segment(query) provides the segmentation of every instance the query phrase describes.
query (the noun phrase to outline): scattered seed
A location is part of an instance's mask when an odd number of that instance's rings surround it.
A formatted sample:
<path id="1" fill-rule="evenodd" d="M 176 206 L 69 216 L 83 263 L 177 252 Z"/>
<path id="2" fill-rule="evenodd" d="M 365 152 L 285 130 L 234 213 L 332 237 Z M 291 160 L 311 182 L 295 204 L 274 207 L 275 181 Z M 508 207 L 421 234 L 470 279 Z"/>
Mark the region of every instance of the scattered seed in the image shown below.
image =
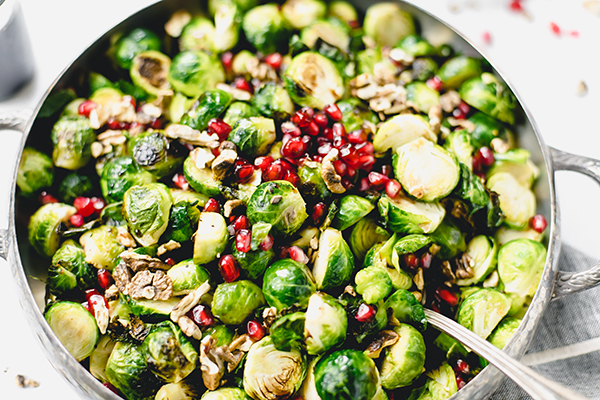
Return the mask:
<path id="1" fill-rule="evenodd" d="M 576 94 L 581 97 L 585 96 L 588 92 L 588 88 L 586 83 L 582 80 L 578 83 L 576 90 Z"/>
<path id="2" fill-rule="evenodd" d="M 584 1 L 583 4 L 584 8 L 589 12 L 595 15 L 600 17 L 600 1 L 596 0 L 590 0 L 588 1 Z"/>
<path id="3" fill-rule="evenodd" d="M 36 381 L 25 377 L 24 375 L 18 374 L 15 377 L 15 381 L 16 385 L 22 388 L 35 388 L 39 386 L 39 382 Z"/>
<path id="4" fill-rule="evenodd" d="M 550 28 L 554 34 L 559 35 L 561 34 L 561 31 L 559 27 L 556 23 L 552 22 L 550 22 Z"/>

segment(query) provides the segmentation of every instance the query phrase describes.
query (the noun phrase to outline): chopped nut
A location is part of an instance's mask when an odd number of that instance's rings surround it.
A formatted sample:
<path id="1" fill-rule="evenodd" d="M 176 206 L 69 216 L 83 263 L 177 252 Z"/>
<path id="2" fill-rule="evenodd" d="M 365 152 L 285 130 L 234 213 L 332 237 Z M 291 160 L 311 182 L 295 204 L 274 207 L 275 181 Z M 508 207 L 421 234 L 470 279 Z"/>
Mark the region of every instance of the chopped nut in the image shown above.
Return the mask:
<path id="1" fill-rule="evenodd" d="M 115 285 L 121 293 L 128 295 L 127 286 L 131 279 L 131 275 L 125 263 L 126 262 L 121 261 L 114 269 L 112 275 L 115 281 Z"/>
<path id="2" fill-rule="evenodd" d="M 101 334 L 105 334 L 106 333 L 109 321 L 109 311 L 104 302 L 97 302 L 93 308 L 94 312 L 94 316 L 96 320 L 98 328 Z"/>
<path id="3" fill-rule="evenodd" d="M 174 13 L 164 27 L 167 34 L 172 37 L 176 38 L 180 36 L 184 27 L 190 22 L 191 18 L 191 14 L 186 11 L 181 10 Z"/>
<path id="4" fill-rule="evenodd" d="M 165 136 L 174 139 L 180 139 L 184 141 L 193 145 L 202 146 L 209 146 L 214 143 L 218 141 L 218 135 L 214 134 L 209 134 L 205 131 L 201 132 L 190 127 L 185 125 L 179 124 L 170 124 L 164 131 Z"/>
<path id="5" fill-rule="evenodd" d="M 170 241 L 158 247 L 157 251 L 157 255 L 160 256 L 168 252 L 169 251 L 175 250 L 181 248 L 181 243 L 177 242 L 173 240 L 170 240 Z"/>
<path id="6" fill-rule="evenodd" d="M 151 257 L 147 255 L 138 254 L 130 250 L 128 250 L 120 254 L 120 256 L 123 261 L 133 272 L 137 272 L 141 270 L 167 270 L 171 268 L 171 266 L 163 262 L 159 259 Z"/>
<path id="7" fill-rule="evenodd" d="M 423 269 L 421 268 L 419 268 L 413 279 L 413 280 L 419 291 L 422 291 L 424 287 L 424 282 Z"/>
<path id="8" fill-rule="evenodd" d="M 369 105 L 372 110 L 376 112 L 381 112 L 386 110 L 392 107 L 392 103 L 391 102 L 388 98 L 384 97 L 375 97 L 377 98 L 373 98 L 369 101 Z"/>
<path id="9" fill-rule="evenodd" d="M 437 134 L 440 130 L 441 126 L 442 112 L 442 107 L 440 104 L 436 104 L 431 107 L 430 110 L 428 114 L 430 121 L 430 126 L 433 132 Z"/>
<path id="10" fill-rule="evenodd" d="M 580 81 L 577 86 L 576 93 L 579 96 L 585 96 L 588 92 L 588 88 L 585 82 L 584 81 Z"/>
<path id="11" fill-rule="evenodd" d="M 364 100 L 368 100 L 376 96 L 378 87 L 375 83 L 369 85 L 356 90 L 355 93 L 356 97 L 357 97 Z"/>
<path id="12" fill-rule="evenodd" d="M 316 250 L 319 248 L 319 239 L 315 234 L 310 240 L 309 245 L 311 249 Z"/>
<path id="13" fill-rule="evenodd" d="M 374 78 L 380 83 L 387 83 L 394 82 L 396 78 L 393 71 L 386 65 L 382 63 L 376 63 L 373 70 Z"/>
<path id="14" fill-rule="evenodd" d="M 238 199 L 233 199 L 235 200 L 229 200 L 225 202 L 223 209 L 225 218 L 229 218 L 232 214 L 233 216 L 233 211 L 240 207 L 244 205 L 243 201 Z"/>
<path id="15" fill-rule="evenodd" d="M 453 271 L 449 261 L 443 261 L 441 265 L 442 271 L 442 273 L 449 279 L 445 282 L 452 284 L 455 282 L 456 278 Z"/>
<path id="16" fill-rule="evenodd" d="M 321 176 L 325 183 L 328 189 L 332 192 L 338 194 L 344 193 L 346 190 L 341 183 L 341 177 L 337 173 L 332 163 L 338 159 L 339 150 L 333 148 L 322 160 Z"/>
<path id="17" fill-rule="evenodd" d="M 283 196 L 279 195 L 275 195 L 277 196 L 273 196 L 271 200 L 271 204 L 278 204 L 283 198 Z"/>
<path id="18" fill-rule="evenodd" d="M 483 285 L 484 288 L 488 288 L 497 287 L 497 286 L 499 282 L 499 276 L 497 270 L 494 270 L 486 280 L 484 280 Z"/>
<path id="19" fill-rule="evenodd" d="M 99 142 L 93 142 L 91 146 L 91 152 L 93 157 L 96 158 L 100 157 L 103 153 L 104 146 Z"/>
<path id="20" fill-rule="evenodd" d="M 179 318 L 177 322 L 182 331 L 186 336 L 191 337 L 198 340 L 202 340 L 202 332 L 198 326 L 188 317 L 184 315 Z"/>
<path id="21" fill-rule="evenodd" d="M 177 322 L 181 316 L 183 316 L 195 306 L 200 302 L 201 297 L 205 295 L 210 290 L 210 286 L 208 282 L 205 282 L 198 288 L 181 299 L 177 305 L 173 309 L 170 314 L 170 317 L 173 322 Z"/>
<path id="22" fill-rule="evenodd" d="M 248 352 L 250 348 L 255 341 L 251 339 L 249 335 L 247 334 L 243 334 L 232 341 L 232 342 L 229 346 L 230 351 L 239 350 L 239 351 Z"/>
<path id="23" fill-rule="evenodd" d="M 200 368 L 202 372 L 202 378 L 207 389 L 211 390 L 215 390 L 219 387 L 225 371 L 223 362 L 219 357 L 215 357 L 214 352 L 215 339 L 210 335 L 202 338 L 200 345 L 200 355 L 199 359 L 200 363 Z"/>
<path id="24" fill-rule="evenodd" d="M 92 129 L 99 129 L 101 126 L 98 116 L 98 111 L 97 113 L 96 109 L 94 109 L 90 111 L 89 116 L 89 124 Z"/>
<path id="25" fill-rule="evenodd" d="M 252 96 L 253 95 L 249 92 L 245 90 L 238 89 L 224 83 L 217 83 L 216 88 L 224 91 L 230 93 L 232 97 L 236 100 L 243 101 L 247 101 L 251 100 Z"/>
<path id="26" fill-rule="evenodd" d="M 265 308 L 263 311 L 262 318 L 263 316 L 263 321 L 267 327 L 271 326 L 275 320 L 277 316 L 277 308 L 275 307 L 271 307 L 269 308 Z"/>
<path id="27" fill-rule="evenodd" d="M 393 60 L 404 65 L 409 65 L 413 63 L 415 58 L 414 57 L 414 56 L 408 53 L 402 49 L 400 48 L 393 48 L 390 52 L 389 57 Z"/>
<path id="28" fill-rule="evenodd" d="M 379 358 L 382 350 L 386 347 L 391 346 L 398 342 L 400 337 L 395 331 L 391 330 L 384 330 L 379 332 L 377 336 L 367 347 L 365 353 L 369 358 L 375 359 Z"/>
<path id="29" fill-rule="evenodd" d="M 350 82 L 351 87 L 360 88 L 368 85 L 372 83 L 373 79 L 372 78 L 369 74 L 363 74 L 359 75 Z"/>
<path id="30" fill-rule="evenodd" d="M 462 120 L 451 117 L 448 118 L 448 123 L 452 126 L 458 126 L 465 129 L 470 133 L 472 133 L 475 129 L 475 125 L 470 121 L 466 120 Z"/>
<path id="31" fill-rule="evenodd" d="M 25 377 L 24 375 L 19 374 L 15 376 L 15 381 L 16 385 L 22 388 L 35 388 L 39 386 L 39 383 L 36 381 Z"/>
<path id="32" fill-rule="evenodd" d="M 104 297 L 105 297 L 107 301 L 116 300 L 118 299 L 119 291 L 118 287 L 114 284 L 109 287 L 105 290 Z"/>
<path id="33" fill-rule="evenodd" d="M 155 271 L 152 283 L 153 287 L 157 289 L 158 293 L 153 299 L 156 300 L 167 300 L 171 298 L 173 289 L 172 279 L 162 271 Z"/>
<path id="34" fill-rule="evenodd" d="M 347 293 L 354 297 L 358 296 L 352 285 L 349 285 L 345 287 L 344 292 L 345 293 Z"/>
<path id="35" fill-rule="evenodd" d="M 203 169 L 210 166 L 215 157 L 211 150 L 207 148 L 203 147 L 197 147 L 191 151 L 189 155 L 193 162 L 195 166 L 199 169 Z"/>
<path id="36" fill-rule="evenodd" d="M 443 110 L 448 113 L 452 112 L 456 108 L 461 104 L 461 99 L 459 94 L 455 90 L 450 90 L 440 96 L 439 100 Z"/>
<path id="37" fill-rule="evenodd" d="M 596 0 L 589 0 L 583 2 L 583 5 L 586 10 L 595 15 L 600 17 L 600 1 Z"/>
<path id="38" fill-rule="evenodd" d="M 499 138 L 495 138 L 491 140 L 490 145 L 490 146 L 494 152 L 503 154 L 507 152 L 510 148 L 509 144 L 507 143 L 503 140 Z"/>
<path id="39" fill-rule="evenodd" d="M 127 291 L 132 298 L 136 299 L 145 298 L 151 300 L 167 300 L 172 297 L 173 287 L 171 278 L 159 270 L 155 273 L 153 273 L 148 270 L 142 270 L 135 275 L 127 285 Z"/>
<path id="40" fill-rule="evenodd" d="M 143 321 L 135 316 L 131 315 L 130 318 L 130 322 L 128 326 L 130 336 L 141 343 L 146 338 L 150 331 L 149 327 L 145 325 Z"/>
<path id="41" fill-rule="evenodd" d="M 457 267 L 455 272 L 455 276 L 459 279 L 466 279 L 474 277 L 474 271 L 472 267 L 473 265 L 473 261 L 471 257 L 467 253 L 463 253 L 461 257 L 456 259 L 456 263 Z"/>
<path id="42" fill-rule="evenodd" d="M 215 349 L 214 354 L 218 357 L 227 362 L 227 369 L 229 373 L 235 370 L 243 358 L 245 352 L 237 351 L 233 354 L 228 347 L 229 346 L 224 345 Z"/>
<path id="43" fill-rule="evenodd" d="M 411 292 L 415 297 L 418 302 L 422 302 L 421 301 L 423 297 L 422 293 L 418 291 L 414 291 L 412 292 Z"/>
<path id="44" fill-rule="evenodd" d="M 219 155 L 212 163 L 212 169 L 213 175 L 216 180 L 223 180 L 230 173 L 232 168 L 234 165 L 237 158 L 237 154 L 235 150 L 225 149 Z"/>
<path id="45" fill-rule="evenodd" d="M 136 246 L 136 243 L 134 239 L 129 232 L 127 227 L 125 226 L 121 226 L 117 228 L 118 235 L 118 239 L 121 245 L 131 248 Z"/>

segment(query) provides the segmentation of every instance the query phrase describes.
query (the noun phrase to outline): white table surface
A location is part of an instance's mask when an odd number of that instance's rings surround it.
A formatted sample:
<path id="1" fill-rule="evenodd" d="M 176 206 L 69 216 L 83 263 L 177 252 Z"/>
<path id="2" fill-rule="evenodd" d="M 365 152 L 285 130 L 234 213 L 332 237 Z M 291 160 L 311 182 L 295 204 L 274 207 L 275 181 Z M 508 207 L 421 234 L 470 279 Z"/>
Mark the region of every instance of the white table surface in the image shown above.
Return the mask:
<path id="1" fill-rule="evenodd" d="M 600 159 L 600 129 L 598 123 L 600 112 L 600 18 L 585 10 L 581 0 L 524 0 L 523 4 L 532 19 L 508 9 L 509 0 L 412 0 L 418 5 L 447 21 L 484 49 L 489 57 L 513 84 L 532 113 L 547 144 L 563 150 Z M 35 80 L 14 98 L 0 103 L 0 112 L 26 108 L 33 109 L 47 88 L 65 66 L 102 33 L 127 16 L 154 1 L 144 0 L 21 0 L 32 43 L 37 68 Z M 0 399 L 76 399 L 77 395 L 53 369 L 42 353 L 39 343 L 29 330 L 29 326 L 16 302 L 16 288 L 6 262 L 0 261 L 0 386 Z M 591 180 L 572 173 L 558 173 L 557 185 L 562 215 L 562 237 L 564 241 L 600 259 L 600 238 L 596 227 L 600 226 L 599 189 Z M 19 135 L 3 134 L 0 149 L 0 187 L 5 188 L 0 194 L 0 210 L 7 210 L 9 179 Z M 39 382 L 40 386 L 34 389 L 20 389 L 14 383 L 15 374 L 22 374 Z M 576 96 L 576 88 L 581 79 L 589 86 L 589 93 L 582 97 Z M 564 33 L 559 36 L 550 31 L 550 22 L 555 22 Z M 493 42 L 484 44 L 483 32 L 489 32 Z M 6 211 L 0 211 L 0 221 L 6 221 Z M 576 29 L 580 36 L 576 38 L 567 33 Z"/>

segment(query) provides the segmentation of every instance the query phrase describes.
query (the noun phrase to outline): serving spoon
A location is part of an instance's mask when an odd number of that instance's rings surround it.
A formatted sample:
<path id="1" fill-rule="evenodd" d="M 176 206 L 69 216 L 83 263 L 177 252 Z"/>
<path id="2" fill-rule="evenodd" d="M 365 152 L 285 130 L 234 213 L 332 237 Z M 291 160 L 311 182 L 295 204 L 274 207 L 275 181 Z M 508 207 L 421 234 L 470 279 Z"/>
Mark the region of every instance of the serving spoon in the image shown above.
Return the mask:
<path id="1" fill-rule="evenodd" d="M 454 321 L 432 310 L 425 309 L 425 314 L 429 323 L 438 330 L 452 337 L 485 359 L 518 385 L 532 397 L 537 400 L 586 400 L 587 398 L 553 381 L 546 378 L 509 356 L 501 350 Z"/>

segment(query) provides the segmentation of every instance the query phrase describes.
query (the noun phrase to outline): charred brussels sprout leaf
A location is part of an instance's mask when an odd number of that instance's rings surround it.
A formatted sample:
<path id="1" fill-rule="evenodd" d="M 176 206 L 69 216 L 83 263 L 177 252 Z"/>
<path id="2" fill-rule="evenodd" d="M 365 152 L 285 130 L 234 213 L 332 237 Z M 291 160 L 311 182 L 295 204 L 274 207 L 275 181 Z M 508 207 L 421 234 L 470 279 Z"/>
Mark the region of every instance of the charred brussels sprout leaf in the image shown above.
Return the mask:
<path id="1" fill-rule="evenodd" d="M 268 82 L 259 89 L 255 94 L 252 101 L 253 105 L 263 116 L 280 120 L 287 118 L 294 112 L 294 105 L 290 97 L 285 88 L 272 82 Z"/>
<path id="2" fill-rule="evenodd" d="M 404 289 L 398 289 L 386 300 L 384 308 L 391 309 L 395 318 L 400 322 L 409 324 L 422 331 L 424 331 L 427 325 L 427 321 L 425 316 L 423 307 L 411 292 Z"/>
<path id="3" fill-rule="evenodd" d="M 327 228 L 321 235 L 319 241 L 319 248 L 317 256 L 313 266 L 313 273 L 318 289 L 326 290 L 342 286 L 349 282 L 354 270 L 354 257 L 348 245 L 344 239 L 340 231 L 332 228 Z"/>
<path id="4" fill-rule="evenodd" d="M 170 84 L 167 78 L 171 63 L 170 58 L 161 52 L 152 50 L 142 52 L 135 56 L 132 62 L 130 70 L 130 75 L 132 80 L 135 85 L 141 88 L 149 94 L 155 96 L 162 95 L 166 90 L 170 89 Z"/>
<path id="5" fill-rule="evenodd" d="M 201 212 L 199 218 L 198 227 L 194 239 L 194 249 L 193 256 L 194 262 L 201 264 L 205 264 L 212 261 L 225 250 L 229 236 L 227 229 L 227 225 L 224 218 L 220 214 L 212 212 Z"/>
<path id="6" fill-rule="evenodd" d="M 253 314 L 255 310 L 265 304 L 265 298 L 260 288 L 250 281 L 243 280 L 227 283 L 223 283 L 218 285 L 213 296 L 211 307 L 213 314 L 222 321 L 225 325 L 238 325 L 242 323 Z"/>
<path id="7" fill-rule="evenodd" d="M 446 334 L 442 333 L 434 340 L 433 344 L 445 353 L 447 358 L 456 357 L 467 357 L 469 353 L 463 345 L 455 339 Z"/>
<path id="8" fill-rule="evenodd" d="M 321 164 L 307 162 L 298 168 L 298 175 L 301 182 L 300 191 L 305 195 L 317 199 L 323 199 L 332 195 L 331 191 L 327 187 L 321 175 Z"/>
<path id="9" fill-rule="evenodd" d="M 483 235 L 478 235 L 469 242 L 467 249 L 467 253 L 471 259 L 470 265 L 474 273 L 473 278 L 457 280 L 456 284 L 460 286 L 467 286 L 479 283 L 485 279 L 495 268 L 497 263 L 498 248 L 494 239 Z"/>
<path id="10" fill-rule="evenodd" d="M 291 32 L 290 25 L 279 10 L 279 7 L 275 4 L 266 4 L 253 8 L 244 15 L 242 26 L 247 39 L 258 51 L 264 54 L 279 52 L 283 54 L 287 53 L 287 47 Z"/>
<path id="11" fill-rule="evenodd" d="M 78 117 L 63 116 L 54 124 L 51 136 L 54 147 L 53 152 L 53 161 L 55 166 L 71 170 L 75 170 L 85 166 L 91 157 L 91 144 L 95 141 L 96 135 L 90 126 L 88 118 L 77 116 Z"/>
<path id="12" fill-rule="evenodd" d="M 417 81 L 411 83 L 406 86 L 406 99 L 412 103 L 418 110 L 424 113 L 429 113 L 430 109 L 435 105 L 439 104 L 439 99 L 440 95 L 437 91 L 429 87 L 426 83 Z"/>
<path id="13" fill-rule="evenodd" d="M 507 314 L 511 307 L 511 300 L 504 294 L 494 289 L 479 289 L 470 294 L 463 302 L 458 311 L 457 321 L 462 325 L 484 339 L 486 339 L 499 323 Z"/>
<path id="14" fill-rule="evenodd" d="M 70 354 L 78 361 L 82 361 L 92 354 L 100 335 L 94 316 L 84 308 L 81 304 L 68 301 L 59 301 L 51 305 L 45 312 L 44 318 L 57 337 Z"/>
<path id="15" fill-rule="evenodd" d="M 406 324 L 400 324 L 400 326 L 394 327 L 394 331 L 399 335 L 399 341 L 390 347 L 385 348 L 385 356 L 381 368 L 381 381 L 384 388 L 391 390 L 410 385 L 416 379 L 422 374 L 425 361 L 425 344 L 422 336 L 420 332 L 411 326 Z"/>
<path id="16" fill-rule="evenodd" d="M 533 296 L 539 283 L 546 259 L 546 248 L 539 242 L 529 239 L 516 239 L 507 243 L 500 248 L 498 255 L 498 273 L 503 284 L 505 292 L 515 294 L 522 297 L 527 296 Z"/>
<path id="17" fill-rule="evenodd" d="M 388 228 L 395 232 L 402 233 L 431 233 L 440 225 L 445 215 L 445 210 L 438 202 L 430 203 L 425 203 L 416 201 L 400 195 L 390 199 L 386 194 L 378 200 L 378 207 L 380 214 L 387 224 Z"/>
<path id="18" fill-rule="evenodd" d="M 314 21 L 324 17 L 328 7 L 320 0 L 287 0 L 284 4 L 281 11 L 285 18 L 294 29 L 301 29 L 307 26 Z"/>
<path id="19" fill-rule="evenodd" d="M 315 368 L 315 382 L 318 395 L 323 400 L 338 400 L 343 392 L 348 399 L 363 400 L 372 400 L 379 389 L 379 374 L 376 366 L 373 360 L 361 352 L 354 350 L 346 349 L 333 352 L 318 362 Z"/>
<path id="20" fill-rule="evenodd" d="M 171 210 L 168 227 L 164 234 L 164 240 L 166 241 L 173 240 L 177 242 L 185 242 L 191 239 L 196 230 L 196 226 L 199 220 L 200 212 L 197 205 L 186 202 L 180 202 L 174 204 Z"/>
<path id="21" fill-rule="evenodd" d="M 206 91 L 214 88 L 218 82 L 225 82 L 225 74 L 222 66 L 219 60 L 215 57 L 202 52 L 183 51 L 173 58 L 168 75 L 168 80 L 175 90 L 189 97 L 198 97 Z"/>
<path id="22" fill-rule="evenodd" d="M 302 308 L 306 308 L 309 298 L 316 291 L 316 286 L 309 269 L 305 265 L 290 259 L 284 259 L 276 262 L 269 267 L 265 272 L 263 279 L 263 292 L 269 306 L 275 307 L 279 310 L 287 309 L 293 306 L 298 306 Z"/>
<path id="23" fill-rule="evenodd" d="M 387 2 L 389 3 L 380 3 L 369 6 L 366 13 L 363 25 L 366 36 L 371 37 L 379 46 L 388 46 L 393 47 L 397 45 L 398 41 L 415 32 L 415 28 L 413 19 L 411 15 L 401 9 L 399 5 L 395 3 Z"/>
<path id="24" fill-rule="evenodd" d="M 251 117 L 247 119 L 240 119 L 235 125 L 229 135 L 229 141 L 233 142 L 244 156 L 252 157 L 259 155 L 264 155 L 275 140 L 276 136 L 275 125 L 273 119 L 261 117 Z"/>
<path id="25" fill-rule="evenodd" d="M 102 226 L 88 231 L 81 236 L 79 240 L 85 252 L 85 260 L 97 268 L 103 268 L 111 270 L 116 266 L 119 255 L 124 251 L 124 247 L 120 243 L 118 239 L 118 233 L 116 228 L 107 226 Z"/>
<path id="26" fill-rule="evenodd" d="M 393 251 L 397 253 L 398 255 L 402 255 L 415 252 L 419 250 L 432 242 L 432 240 L 429 236 L 425 235 L 417 234 L 412 234 L 403 237 L 394 244 Z"/>
<path id="27" fill-rule="evenodd" d="M 374 219 L 367 217 L 358 221 L 352 230 L 349 241 L 350 246 L 354 255 L 357 260 L 362 260 L 369 249 L 377 243 L 385 241 L 391 236 L 387 231 L 376 223 Z"/>
<path id="28" fill-rule="evenodd" d="M 135 136 L 128 142 L 129 152 L 138 165 L 159 178 L 170 175 L 183 163 L 184 157 L 184 151 L 179 143 L 170 140 L 160 132 L 156 131 L 150 132 L 148 131 Z"/>
<path id="29" fill-rule="evenodd" d="M 41 189 L 52 185 L 54 178 L 52 159 L 45 154 L 27 146 L 23 151 L 17 174 L 17 183 L 23 195 L 29 196 Z"/>
<path id="30" fill-rule="evenodd" d="M 378 153 L 384 153 L 390 149 L 394 152 L 400 147 L 418 138 L 422 137 L 432 142 L 437 142 L 437 136 L 431 129 L 429 123 L 423 118 L 417 115 L 411 114 L 404 114 L 395 116 L 381 125 L 378 130 L 373 140 L 374 149 Z"/>
<path id="31" fill-rule="evenodd" d="M 339 210 L 334 219 L 331 226 L 341 231 L 345 230 L 356 223 L 370 213 L 374 208 L 373 204 L 367 199 L 354 195 L 346 195 L 340 201 L 339 206 Z"/>
<path id="32" fill-rule="evenodd" d="M 447 89 L 457 89 L 466 81 L 472 78 L 480 76 L 482 72 L 480 61 L 476 59 L 466 56 L 457 56 L 445 62 L 439 70 L 437 74 Z"/>
<path id="33" fill-rule="evenodd" d="M 437 64 L 432 58 L 428 57 L 424 57 L 418 58 L 413 62 L 412 76 L 412 80 L 425 82 L 426 81 L 434 76 L 438 68 Z"/>
<path id="34" fill-rule="evenodd" d="M 173 283 L 173 295 L 178 296 L 187 294 L 200 287 L 205 282 L 210 281 L 210 275 L 208 271 L 200 265 L 196 263 L 191 259 L 188 259 L 180 262 L 169 269 L 166 274 L 167 274 Z"/>
<path id="35" fill-rule="evenodd" d="M 96 282 L 96 274 L 85 260 L 85 254 L 82 248 L 73 241 L 68 240 L 57 250 L 52 259 L 52 265 L 48 271 L 48 277 L 46 282 L 52 293 L 60 295 L 76 289 L 81 291 L 93 287 Z"/>
<path id="36" fill-rule="evenodd" d="M 60 203 L 49 203 L 39 208 L 33 215 L 30 220 L 28 228 L 29 240 L 34 249 L 40 254 L 51 258 L 58 248 L 60 243 L 60 237 L 57 229 L 60 223 L 66 221 L 76 212 L 75 208 L 69 205 Z"/>
<path id="37" fill-rule="evenodd" d="M 71 203 L 78 197 L 91 195 L 93 191 L 93 183 L 89 177 L 80 173 L 72 172 L 65 176 L 61 182 L 58 189 L 60 198 L 67 203 Z"/>
<path id="38" fill-rule="evenodd" d="M 301 351 L 304 346 L 305 313 L 300 312 L 297 312 L 285 315 L 277 320 L 270 328 L 270 336 L 272 339 L 274 347 L 279 351 L 289 351 L 296 350 Z"/>
<path id="39" fill-rule="evenodd" d="M 229 105 L 232 99 L 230 94 L 220 89 L 206 90 L 183 116 L 180 122 L 185 125 L 189 126 L 194 129 L 201 130 L 206 129 L 210 120 L 219 117 Z"/>
<path id="40" fill-rule="evenodd" d="M 469 105 L 474 107 L 488 115 L 501 121 L 510 124 L 514 124 L 514 115 L 513 110 L 516 105 L 516 99 L 508 87 L 495 76 L 489 73 L 484 73 L 479 76 L 468 80 L 461 85 L 459 92 L 462 99 Z"/>
<path id="41" fill-rule="evenodd" d="M 148 246 L 158 243 L 160 236 L 164 233 L 168 226 L 170 210 L 172 205 L 172 199 L 169 190 L 164 184 L 158 183 L 149 183 L 141 186 L 135 186 L 129 189 L 125 193 L 123 200 L 123 215 L 129 227 L 129 231 L 138 242 L 144 246 Z"/>
<path id="42" fill-rule="evenodd" d="M 164 384 L 156 393 L 154 400 L 194 400 L 200 398 L 200 393 L 202 393 L 201 386 L 191 377 L 185 380 L 175 383 Z"/>
<path id="43" fill-rule="evenodd" d="M 115 49 L 115 58 L 120 67 L 125 69 L 129 69 L 135 56 L 144 51 L 151 50 L 160 50 L 161 44 L 161 39 L 153 32 L 142 28 L 138 28 L 133 30 L 128 34 L 120 39 L 117 43 Z"/>
<path id="44" fill-rule="evenodd" d="M 247 103 L 239 101 L 235 101 L 227 109 L 223 118 L 224 122 L 233 127 L 239 120 L 259 115 L 259 111 L 253 106 Z"/>
<path id="45" fill-rule="evenodd" d="M 308 305 L 305 315 L 304 333 L 308 354 L 315 355 L 325 352 L 343 343 L 346 337 L 348 324 L 346 312 L 342 305 L 335 299 L 326 293 L 316 292 L 309 298 Z"/>
<path id="46" fill-rule="evenodd" d="M 363 296 L 364 301 L 368 304 L 374 304 L 387 297 L 393 288 L 391 279 L 386 270 L 377 266 L 370 266 L 358 271 L 355 277 L 356 288 L 356 292 Z"/>
<path id="47" fill-rule="evenodd" d="M 110 203 L 122 201 L 126 191 L 133 186 L 154 182 L 156 179 L 151 173 L 144 170 L 130 157 L 123 156 L 114 158 L 108 161 L 103 168 L 100 184 L 104 198 Z"/>
<path id="48" fill-rule="evenodd" d="M 129 400 L 144 400 L 151 399 L 161 385 L 160 381 L 156 377 L 149 369 L 142 346 L 124 342 L 118 342 L 114 348 L 109 358 L 106 368 L 106 374 L 110 383 L 115 387 Z"/>

